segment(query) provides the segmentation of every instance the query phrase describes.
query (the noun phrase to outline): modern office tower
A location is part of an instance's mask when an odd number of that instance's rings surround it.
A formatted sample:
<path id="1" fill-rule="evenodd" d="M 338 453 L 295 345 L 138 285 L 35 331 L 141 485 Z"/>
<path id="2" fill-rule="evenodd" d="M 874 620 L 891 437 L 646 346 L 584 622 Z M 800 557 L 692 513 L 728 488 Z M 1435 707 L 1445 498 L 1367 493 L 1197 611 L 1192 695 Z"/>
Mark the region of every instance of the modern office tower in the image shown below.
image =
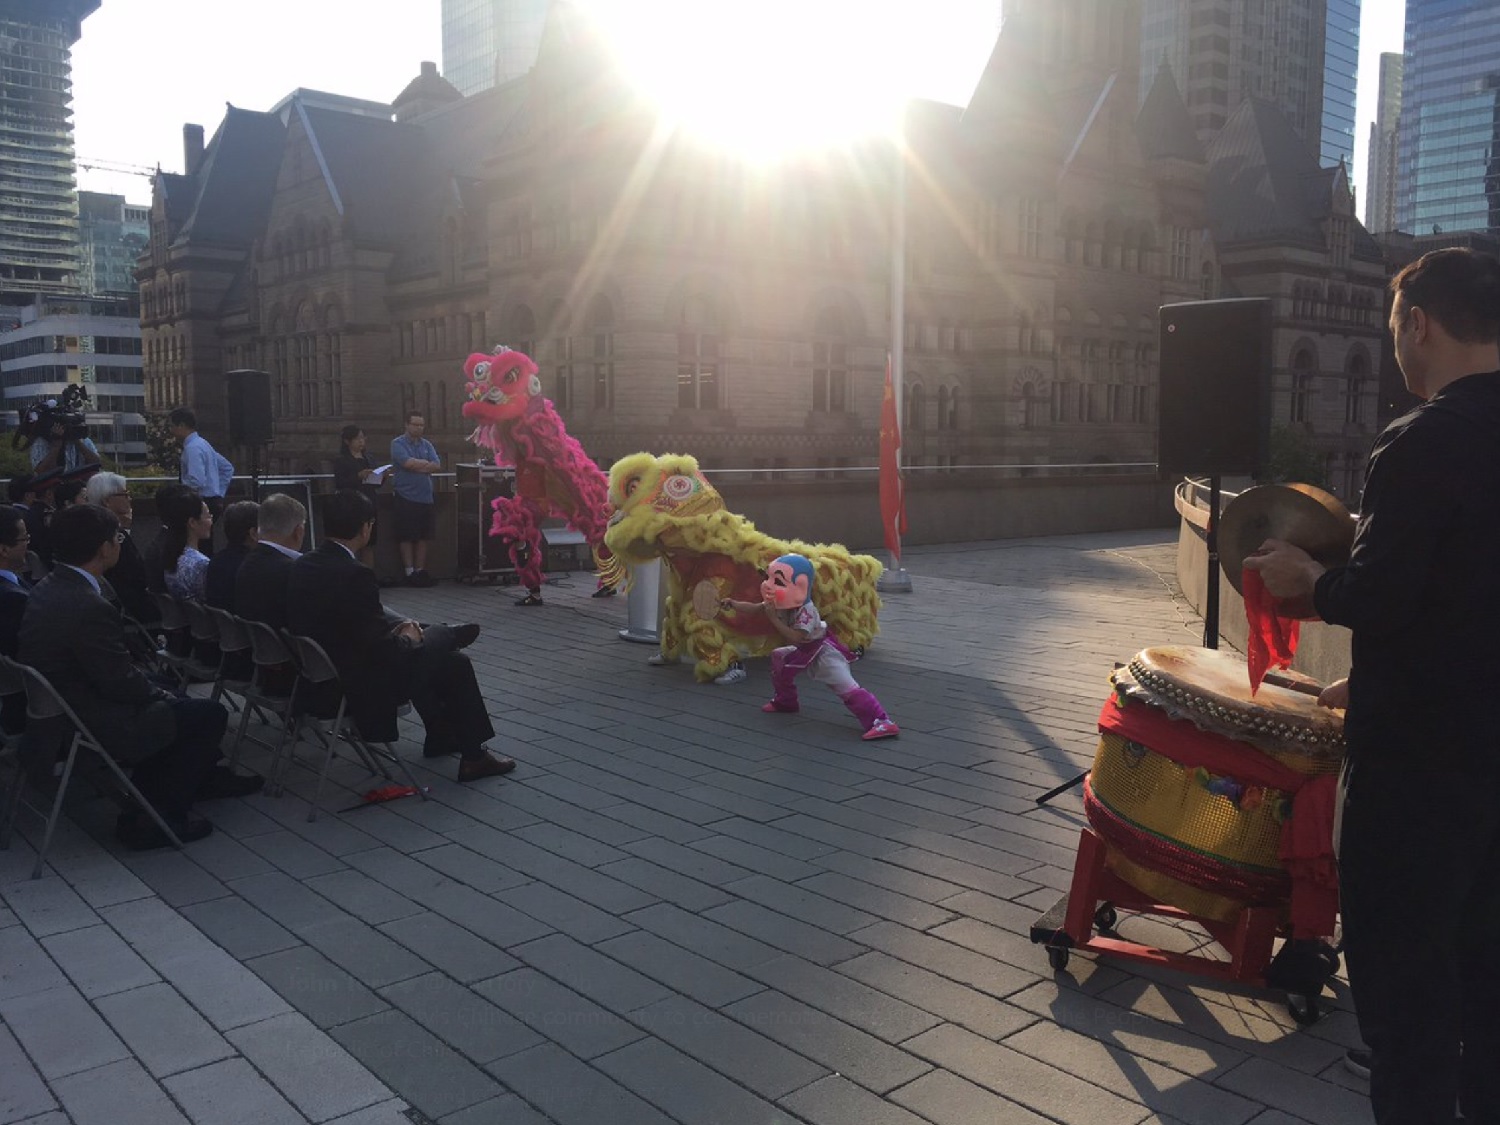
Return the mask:
<path id="1" fill-rule="evenodd" d="M 1356 45 L 1351 56 L 1343 45 L 1336 54 L 1341 66 L 1347 54 L 1352 69 L 1357 59 L 1358 0 L 1261 0 L 1253 4 L 1238 0 L 1143 0 L 1139 99 L 1143 100 L 1160 65 L 1168 64 L 1185 100 L 1201 143 L 1209 143 L 1243 101 L 1252 97 L 1271 102 L 1286 115 L 1315 156 L 1323 160 L 1327 42 L 1332 8 L 1353 8 Z M 1347 127 L 1350 154 L 1352 149 L 1354 71 L 1350 69 L 1346 80 L 1339 78 L 1339 88 L 1348 87 Z"/>
<path id="2" fill-rule="evenodd" d="M 535 63 L 550 0 L 442 0 L 442 23 L 443 76 L 466 96 L 524 76 Z"/>
<path id="3" fill-rule="evenodd" d="M 81 21 L 99 6 L 99 0 L 0 0 L 0 306 L 27 304 L 38 294 L 74 292 L 78 265 L 78 229 L 71 108 L 70 50 L 79 37 Z"/>
<path id="4" fill-rule="evenodd" d="M 1403 99 L 1403 55 L 1388 51 L 1380 56 L 1377 115 L 1370 132 L 1367 176 L 1365 186 L 1365 226 L 1373 233 L 1384 233 L 1396 229 L 1396 194 L 1398 158 L 1398 125 Z"/>
<path id="5" fill-rule="evenodd" d="M 1341 160 L 1352 169 L 1355 135 L 1356 96 L 1361 8 L 1360 0 L 1327 0 L 1324 58 L 1320 164 L 1325 167 L 1336 165 Z"/>
<path id="6" fill-rule="evenodd" d="M 1399 141 L 1397 222 L 1400 229 L 1419 236 L 1500 229 L 1500 0 L 1407 0 Z"/>
<path id="7" fill-rule="evenodd" d="M 134 275 L 137 260 L 148 244 L 150 211 L 149 205 L 131 205 L 120 195 L 81 191 L 78 195 L 79 219 L 80 290 L 90 295 L 138 294 L 138 285 Z"/>
<path id="8" fill-rule="evenodd" d="M 0 333 L 0 381 L 3 385 L 3 408 L 20 411 L 42 398 L 57 398 L 69 384 L 80 384 L 90 392 L 90 408 L 86 415 L 93 439 L 104 454 L 122 462 L 143 463 L 146 454 L 141 330 L 137 295 L 102 297 L 37 296 L 31 305 L 16 310 L 20 323 Z"/>

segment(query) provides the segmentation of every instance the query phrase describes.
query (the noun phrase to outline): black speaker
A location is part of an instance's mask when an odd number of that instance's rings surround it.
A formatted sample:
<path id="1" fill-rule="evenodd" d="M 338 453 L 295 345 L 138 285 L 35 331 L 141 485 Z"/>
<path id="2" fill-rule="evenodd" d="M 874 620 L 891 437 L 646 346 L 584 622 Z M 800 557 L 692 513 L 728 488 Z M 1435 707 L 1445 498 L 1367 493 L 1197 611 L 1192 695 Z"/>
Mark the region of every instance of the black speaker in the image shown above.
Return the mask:
<path id="1" fill-rule="evenodd" d="M 1189 302 L 1160 308 L 1160 364 L 1158 426 L 1158 471 L 1164 475 L 1191 474 L 1198 475 L 1253 474 L 1265 468 L 1269 458 L 1271 386 L 1271 302 L 1265 298 Z"/>
<path id="2" fill-rule="evenodd" d="M 273 440 L 270 376 L 265 370 L 240 369 L 226 372 L 226 405 L 230 442 L 235 445 L 256 446 L 269 444 Z"/>

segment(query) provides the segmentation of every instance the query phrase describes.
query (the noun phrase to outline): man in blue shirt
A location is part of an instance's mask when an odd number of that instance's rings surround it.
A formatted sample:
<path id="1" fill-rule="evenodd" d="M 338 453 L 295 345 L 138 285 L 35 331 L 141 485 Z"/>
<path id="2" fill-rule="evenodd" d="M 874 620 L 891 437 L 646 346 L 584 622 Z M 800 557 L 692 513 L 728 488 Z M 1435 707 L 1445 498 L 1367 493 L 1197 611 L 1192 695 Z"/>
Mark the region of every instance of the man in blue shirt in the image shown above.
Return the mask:
<path id="1" fill-rule="evenodd" d="M 441 469 L 438 451 L 425 437 L 425 418 L 419 411 L 408 412 L 404 433 L 393 440 L 391 446 L 395 499 L 395 534 L 404 567 L 406 584 L 414 586 L 434 586 L 436 582 L 425 569 L 428 543 L 435 535 L 435 502 L 432 475 Z"/>
<path id="2" fill-rule="evenodd" d="M 169 423 L 172 434 L 182 442 L 180 482 L 200 493 L 216 522 L 222 517 L 225 506 L 225 497 L 234 476 L 234 467 L 196 430 L 196 417 L 192 409 L 176 408 L 169 415 Z M 212 555 L 211 540 L 202 549 L 204 554 Z"/>

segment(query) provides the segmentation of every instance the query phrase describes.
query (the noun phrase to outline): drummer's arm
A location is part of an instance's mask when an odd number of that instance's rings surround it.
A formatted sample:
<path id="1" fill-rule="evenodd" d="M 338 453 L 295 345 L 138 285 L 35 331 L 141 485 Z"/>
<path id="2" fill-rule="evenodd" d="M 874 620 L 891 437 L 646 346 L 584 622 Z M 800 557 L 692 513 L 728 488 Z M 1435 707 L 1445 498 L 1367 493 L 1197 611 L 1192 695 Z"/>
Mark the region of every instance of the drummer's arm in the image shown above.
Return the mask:
<path id="1" fill-rule="evenodd" d="M 1424 595 L 1440 571 L 1439 550 L 1452 523 L 1458 519 L 1456 492 L 1464 483 L 1456 450 L 1462 449 L 1463 435 L 1447 435 L 1428 429 L 1408 429 L 1373 455 L 1349 563 L 1317 577 L 1312 596 L 1321 620 L 1372 635 L 1403 631 L 1417 619 L 1427 601 Z"/>
<path id="2" fill-rule="evenodd" d="M 1318 704 L 1328 709 L 1346 710 L 1349 702 L 1348 678 L 1342 678 L 1327 685 L 1318 696 Z"/>

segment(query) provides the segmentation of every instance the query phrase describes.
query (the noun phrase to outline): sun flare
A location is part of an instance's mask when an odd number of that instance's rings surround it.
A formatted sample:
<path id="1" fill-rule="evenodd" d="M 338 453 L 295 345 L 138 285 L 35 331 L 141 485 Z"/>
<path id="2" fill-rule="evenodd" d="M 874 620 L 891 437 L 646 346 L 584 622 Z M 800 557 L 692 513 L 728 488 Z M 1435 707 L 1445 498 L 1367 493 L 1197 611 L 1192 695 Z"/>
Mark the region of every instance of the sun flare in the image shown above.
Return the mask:
<path id="1" fill-rule="evenodd" d="M 734 150 L 751 159 L 773 159 L 800 150 L 826 147 L 892 131 L 902 100 L 911 92 L 904 80 L 899 35 L 893 22 L 872 17 L 872 5 L 860 0 L 765 0 L 752 4 L 727 3 L 723 0 L 606 0 L 593 6 L 596 19 L 619 53 L 634 85 L 656 104 L 669 124 Z"/>

